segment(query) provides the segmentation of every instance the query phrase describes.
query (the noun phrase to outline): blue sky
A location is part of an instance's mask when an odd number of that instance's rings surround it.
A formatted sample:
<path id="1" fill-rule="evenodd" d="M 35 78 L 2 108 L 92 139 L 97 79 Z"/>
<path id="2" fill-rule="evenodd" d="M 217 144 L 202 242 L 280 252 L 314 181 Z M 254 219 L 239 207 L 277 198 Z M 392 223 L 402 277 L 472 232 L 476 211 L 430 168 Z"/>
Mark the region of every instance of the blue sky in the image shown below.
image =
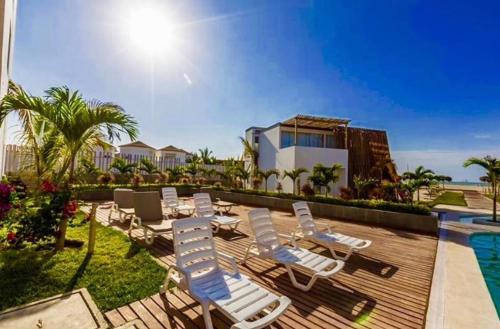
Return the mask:
<path id="1" fill-rule="evenodd" d="M 421 164 L 458 179 L 476 180 L 480 172 L 473 169 L 463 169 L 461 164 L 469 156 L 500 155 L 500 2 L 471 1 L 467 4 L 447 1 L 195 1 L 45 0 L 19 2 L 14 61 L 13 79 L 35 95 L 50 87 L 64 85 L 80 90 L 85 97 L 116 102 L 136 117 L 140 124 L 141 140 L 157 148 L 172 144 L 190 150 L 208 146 L 220 158 L 241 154 L 238 138 L 249 125 L 266 126 L 299 113 L 351 118 L 353 125 L 387 130 L 393 155 L 401 170 Z M 151 57 L 129 38 L 129 13 L 146 5 L 168 18 L 175 30 L 168 37 L 167 49 Z"/>

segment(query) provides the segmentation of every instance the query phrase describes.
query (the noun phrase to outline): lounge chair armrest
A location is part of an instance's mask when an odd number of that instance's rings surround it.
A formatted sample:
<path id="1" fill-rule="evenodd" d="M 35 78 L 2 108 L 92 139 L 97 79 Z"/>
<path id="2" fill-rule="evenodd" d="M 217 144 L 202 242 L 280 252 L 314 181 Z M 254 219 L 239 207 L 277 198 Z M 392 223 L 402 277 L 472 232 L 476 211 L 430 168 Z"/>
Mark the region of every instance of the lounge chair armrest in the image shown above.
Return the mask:
<path id="1" fill-rule="evenodd" d="M 217 251 L 217 255 L 222 258 L 231 263 L 231 265 L 233 269 L 234 274 L 238 274 L 239 272 L 235 257 L 232 256 L 221 252 L 219 251 Z"/>
<path id="2" fill-rule="evenodd" d="M 332 228 L 331 224 L 328 223 L 316 222 L 315 225 L 325 227 L 327 228 L 328 233 L 332 233 Z"/>
<path id="3" fill-rule="evenodd" d="M 131 221 L 131 227 L 133 222 L 137 222 L 138 227 L 139 226 L 142 226 L 142 222 L 141 218 L 135 215 L 134 215 Z"/>
<path id="4" fill-rule="evenodd" d="M 291 235 L 288 234 L 278 233 L 278 237 L 288 240 L 290 244 L 294 247 L 296 247 L 296 243 L 295 234 Z"/>
<path id="5" fill-rule="evenodd" d="M 263 317 L 257 320 L 253 321 L 244 321 L 234 324 L 230 329 L 246 329 L 261 328 L 265 327 L 269 325 L 278 319 L 288 308 L 291 304 L 291 300 L 285 296 L 281 296 L 278 300 L 279 305 L 272 311 Z"/>

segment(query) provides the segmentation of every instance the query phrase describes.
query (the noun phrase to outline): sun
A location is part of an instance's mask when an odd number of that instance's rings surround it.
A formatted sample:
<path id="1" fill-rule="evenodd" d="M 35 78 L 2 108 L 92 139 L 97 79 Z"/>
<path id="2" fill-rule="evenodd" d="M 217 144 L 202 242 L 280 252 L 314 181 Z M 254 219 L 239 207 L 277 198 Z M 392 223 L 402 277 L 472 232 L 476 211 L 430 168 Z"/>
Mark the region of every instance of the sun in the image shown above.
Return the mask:
<path id="1" fill-rule="evenodd" d="M 128 36 L 134 47 L 150 55 L 159 55 L 167 53 L 175 47 L 176 40 L 175 37 L 175 25 L 172 19 L 163 11 L 158 8 L 153 8 L 148 7 L 144 8 L 139 8 L 131 12 L 126 22 L 128 31 Z"/>

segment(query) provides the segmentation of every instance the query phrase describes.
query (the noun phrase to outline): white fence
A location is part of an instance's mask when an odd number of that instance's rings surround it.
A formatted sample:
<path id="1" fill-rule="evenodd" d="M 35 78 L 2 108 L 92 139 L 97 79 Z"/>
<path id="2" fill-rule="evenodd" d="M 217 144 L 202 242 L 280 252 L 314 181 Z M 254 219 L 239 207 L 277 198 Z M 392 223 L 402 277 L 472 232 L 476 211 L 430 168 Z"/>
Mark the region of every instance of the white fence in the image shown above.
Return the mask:
<path id="1" fill-rule="evenodd" d="M 135 154 L 115 154 L 111 152 L 97 151 L 92 155 L 92 160 L 96 167 L 103 171 L 109 171 L 115 157 L 123 158 L 128 164 L 140 164 L 141 160 L 145 159 L 149 160 L 162 172 L 168 169 L 172 169 L 177 166 L 185 166 L 189 164 L 182 162 L 176 158 L 164 156 L 147 156 Z M 31 153 L 28 148 L 18 145 L 6 145 L 5 150 L 5 160 L 4 173 L 14 173 L 30 167 L 33 161 Z M 218 171 L 224 171 L 224 165 L 220 164 L 216 164 L 212 165 L 200 165 L 207 169 L 214 169 Z"/>

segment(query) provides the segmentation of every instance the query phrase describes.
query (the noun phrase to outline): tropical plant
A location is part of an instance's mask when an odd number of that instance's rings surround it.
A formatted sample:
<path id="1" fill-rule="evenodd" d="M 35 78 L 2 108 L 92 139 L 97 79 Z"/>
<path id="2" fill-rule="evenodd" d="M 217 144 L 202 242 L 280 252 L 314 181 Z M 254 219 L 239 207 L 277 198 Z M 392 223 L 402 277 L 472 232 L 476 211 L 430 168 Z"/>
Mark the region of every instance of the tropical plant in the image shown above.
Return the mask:
<path id="1" fill-rule="evenodd" d="M 268 180 L 271 176 L 275 175 L 277 179 L 279 177 L 280 173 L 278 169 L 269 169 L 267 170 L 257 170 L 257 176 L 263 179 L 264 180 L 265 192 L 269 191 L 268 190 Z"/>
<path id="2" fill-rule="evenodd" d="M 140 171 L 144 172 L 149 175 L 157 174 L 160 173 L 160 172 L 156 165 L 150 160 L 146 158 L 142 158 L 140 162 L 138 168 Z"/>
<path id="3" fill-rule="evenodd" d="M 295 192 L 296 189 L 298 194 L 300 194 L 300 175 L 304 173 L 307 173 L 308 171 L 306 168 L 300 167 L 289 171 L 285 170 L 284 170 L 283 174 L 283 178 L 287 177 L 291 179 L 293 183 L 293 194 L 297 194 Z M 296 186 L 298 182 L 298 186 L 296 188 Z"/>
<path id="4" fill-rule="evenodd" d="M 200 168 L 199 170 L 205 178 L 209 179 L 215 177 L 218 173 L 216 169 L 212 168 Z"/>
<path id="5" fill-rule="evenodd" d="M 368 178 L 366 179 L 356 174 L 353 178 L 353 182 L 356 192 L 356 198 L 358 199 L 362 199 L 366 197 L 367 191 L 368 188 L 373 186 L 377 184 L 378 180 L 372 178 Z"/>
<path id="6" fill-rule="evenodd" d="M 120 139 L 121 132 L 127 134 L 131 140 L 135 139 L 138 133 L 136 121 L 132 117 L 125 113 L 121 107 L 112 103 L 94 100 L 86 101 L 78 91 L 70 91 L 68 87 L 55 87 L 45 91 L 45 98 L 30 95 L 19 86 L 12 83 L 9 93 L 4 97 L 0 106 L 0 123 L 4 121 L 8 113 L 15 112 L 25 118 L 22 133 L 34 147 L 38 148 L 40 137 L 36 132 L 49 132 L 50 142 L 54 144 L 51 155 L 59 159 L 52 163 L 56 168 L 55 182 L 60 182 L 68 172 L 69 182 L 73 181 L 77 155 L 81 153 L 88 152 L 97 146 L 104 146 L 116 139 Z M 32 128 L 39 124 L 40 129 Z"/>
<path id="7" fill-rule="evenodd" d="M 193 162 L 184 167 L 184 173 L 188 174 L 193 182 L 200 168 L 198 163 Z"/>
<path id="8" fill-rule="evenodd" d="M 433 179 L 442 184 L 442 188 L 444 189 L 446 187 L 444 186 L 446 182 L 450 182 L 452 181 L 452 177 L 443 175 L 437 175 L 433 176 Z"/>
<path id="9" fill-rule="evenodd" d="M 252 143 L 245 138 L 240 136 L 239 138 L 242 144 L 243 148 L 243 156 L 246 158 L 250 159 L 250 165 L 249 169 L 251 172 L 254 177 L 258 169 L 258 163 L 259 153 L 257 149 L 252 145 Z"/>
<path id="10" fill-rule="evenodd" d="M 197 153 L 193 153 L 191 156 L 186 159 L 186 163 L 195 163 L 197 164 L 201 162 L 201 158 L 200 157 Z"/>
<path id="11" fill-rule="evenodd" d="M 407 181 L 413 181 L 412 186 L 416 187 L 417 197 L 417 201 L 420 202 L 420 188 L 424 187 L 429 185 L 433 178 L 434 174 L 432 170 L 424 168 L 423 166 L 418 166 L 413 173 L 409 171 L 402 174 L 402 178 Z"/>
<path id="12" fill-rule="evenodd" d="M 492 187 L 492 192 L 493 212 L 492 217 L 495 222 L 497 221 L 497 208 L 498 188 L 498 184 L 500 181 L 500 160 L 497 159 L 490 156 L 485 156 L 487 157 L 481 158 L 472 157 L 464 162 L 464 167 L 469 167 L 475 165 L 482 167 L 486 171 L 486 175 L 488 178 Z"/>
<path id="13" fill-rule="evenodd" d="M 301 188 L 301 191 L 303 195 L 307 196 L 311 196 L 315 195 L 315 191 L 314 190 L 309 183 L 305 183 Z"/>
<path id="14" fill-rule="evenodd" d="M 134 173 L 137 166 L 137 165 L 133 163 L 129 163 L 124 159 L 120 157 L 115 157 L 112 162 L 110 166 L 110 169 L 115 169 L 119 173 L 122 175 L 127 175 L 132 174 Z"/>
<path id="15" fill-rule="evenodd" d="M 198 151 L 200 160 L 202 160 L 200 162 L 204 164 L 215 164 L 216 160 L 217 159 L 213 156 L 213 152 L 206 147 L 203 149 L 199 149 Z"/>
<path id="16" fill-rule="evenodd" d="M 168 176 L 168 181 L 171 182 L 177 182 L 183 177 L 184 173 L 184 167 L 180 166 L 176 166 L 173 168 L 169 168 L 165 170 Z"/>
<path id="17" fill-rule="evenodd" d="M 251 174 L 250 170 L 245 168 L 243 165 L 238 165 L 240 166 L 236 166 L 234 170 L 234 176 L 238 178 L 243 183 L 243 187 L 246 188 L 247 188 L 247 184 L 250 178 L 251 178 Z"/>
<path id="18" fill-rule="evenodd" d="M 327 197 L 330 190 L 329 183 L 335 184 L 339 180 L 339 176 L 338 171 L 344 167 L 340 164 L 337 163 L 332 165 L 332 167 L 327 167 L 322 164 L 318 164 L 313 167 L 313 171 L 311 175 L 310 175 L 308 179 L 314 186 L 320 190 L 323 186 L 325 189 L 325 197 Z"/>

